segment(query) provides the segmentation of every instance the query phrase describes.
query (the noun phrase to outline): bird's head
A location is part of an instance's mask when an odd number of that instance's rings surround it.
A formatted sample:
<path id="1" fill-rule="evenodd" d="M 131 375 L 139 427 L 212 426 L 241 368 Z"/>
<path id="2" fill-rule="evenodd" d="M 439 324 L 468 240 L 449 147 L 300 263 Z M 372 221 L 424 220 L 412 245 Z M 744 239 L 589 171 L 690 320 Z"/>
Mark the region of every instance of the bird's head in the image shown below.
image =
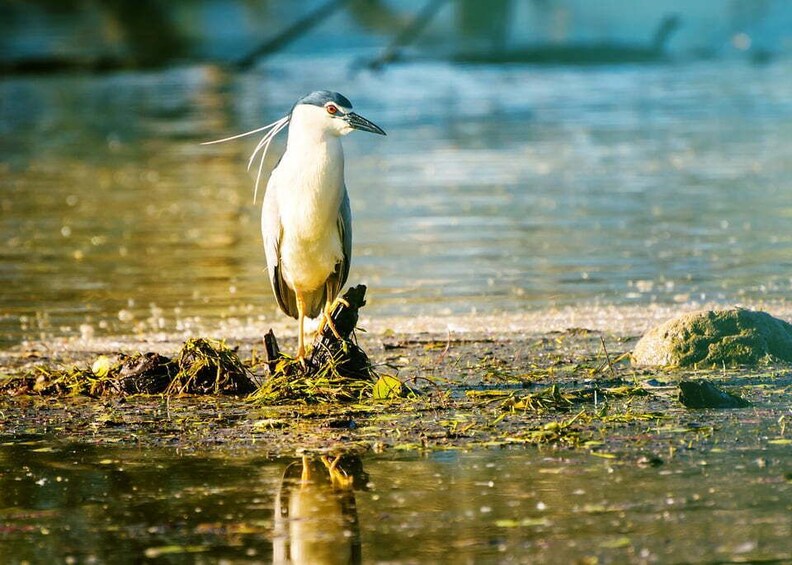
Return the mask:
<path id="1" fill-rule="evenodd" d="M 382 135 L 386 135 L 385 131 L 375 124 L 352 111 L 352 104 L 347 98 L 336 92 L 323 90 L 313 92 L 304 96 L 297 101 L 291 112 L 290 129 L 303 128 L 337 136 L 347 135 L 354 130 L 359 130 Z"/>

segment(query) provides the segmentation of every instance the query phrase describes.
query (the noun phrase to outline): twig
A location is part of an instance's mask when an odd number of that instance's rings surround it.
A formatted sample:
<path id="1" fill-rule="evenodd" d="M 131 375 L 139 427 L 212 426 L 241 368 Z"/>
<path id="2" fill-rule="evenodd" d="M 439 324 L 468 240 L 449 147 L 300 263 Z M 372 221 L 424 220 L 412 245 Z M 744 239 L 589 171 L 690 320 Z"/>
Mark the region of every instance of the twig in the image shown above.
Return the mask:
<path id="1" fill-rule="evenodd" d="M 614 378 L 617 376 L 614 367 L 612 363 L 608 352 L 606 346 L 603 336 L 600 334 L 600 338 L 603 350 L 605 354 L 606 358 L 607 365 L 609 368 Z"/>
<path id="2" fill-rule="evenodd" d="M 281 353 L 276 338 L 272 329 L 270 329 L 265 335 L 263 340 L 265 351 L 265 363 L 267 366 L 271 375 L 275 372 L 276 366 L 281 356 Z"/>
<path id="3" fill-rule="evenodd" d="M 441 364 L 446 356 L 450 349 L 451 341 L 451 331 L 449 328 L 447 331 L 447 341 L 444 349 L 438 356 L 435 362 L 435 369 Z"/>

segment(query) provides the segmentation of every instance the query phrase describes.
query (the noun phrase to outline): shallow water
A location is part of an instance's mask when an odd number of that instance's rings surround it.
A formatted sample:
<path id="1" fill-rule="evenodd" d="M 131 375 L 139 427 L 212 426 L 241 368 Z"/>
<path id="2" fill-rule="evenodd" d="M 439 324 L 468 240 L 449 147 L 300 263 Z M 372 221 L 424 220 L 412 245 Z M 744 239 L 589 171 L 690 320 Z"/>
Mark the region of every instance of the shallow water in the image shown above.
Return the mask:
<path id="1" fill-rule="evenodd" d="M 0 226 L 0 340 L 6 344 L 54 335 L 147 334 L 158 330 L 223 333 L 236 326 L 280 321 L 263 268 L 257 205 L 252 204 L 252 177 L 243 169 L 256 140 L 202 147 L 199 142 L 251 129 L 285 114 L 296 96 L 320 85 L 347 93 L 358 111 L 389 131 L 386 138 L 356 134 L 346 139 L 347 177 L 354 213 L 354 258 L 350 282 L 370 285 L 368 315 L 373 317 L 486 313 L 568 306 L 784 300 L 792 289 L 792 185 L 792 66 L 787 59 L 760 66 L 737 61 L 585 68 L 463 66 L 434 61 L 390 67 L 378 74 L 350 72 L 353 55 L 341 60 L 284 56 L 249 74 L 229 74 L 213 67 L 194 66 L 154 72 L 8 77 L 0 78 L 0 170 L 2 222 Z M 282 143 L 268 161 L 272 166 Z"/>
<path id="2" fill-rule="evenodd" d="M 537 562 L 570 563 L 585 559 L 595 562 L 788 562 L 792 560 L 790 494 L 788 446 L 758 446 L 753 442 L 716 457 L 703 453 L 668 459 L 664 465 L 643 467 L 572 451 L 502 450 L 371 456 L 341 462 L 353 482 L 352 486 L 333 486 L 323 463 L 317 458 L 308 459 L 306 476 L 301 459 L 268 459 L 262 452 L 217 450 L 202 454 L 180 453 L 177 449 L 121 447 L 60 443 L 39 437 L 4 439 L 0 449 L 0 558 L 4 563 L 41 562 L 136 562 L 160 557 L 164 562 L 271 562 L 274 556 L 301 554 L 310 564 L 324 556 L 362 556 L 363 562 Z"/>
<path id="3" fill-rule="evenodd" d="M 525 324 L 548 330 L 548 308 L 566 309 L 568 325 L 611 330 L 624 321 L 705 302 L 786 303 L 792 289 L 792 63 L 782 57 L 762 66 L 736 61 L 595 67 L 465 66 L 432 60 L 392 66 L 377 74 L 349 70 L 359 53 L 335 51 L 322 59 L 313 46 L 242 74 L 196 65 L 149 72 L 0 76 L 0 347 L 54 336 L 135 335 L 145 343 L 160 333 L 232 335 L 241 327 L 261 329 L 284 321 L 269 293 L 259 241 L 258 206 L 252 203 L 252 175 L 243 170 L 256 139 L 206 147 L 198 143 L 248 130 L 281 117 L 300 93 L 328 87 L 349 95 L 358 111 L 389 131 L 387 139 L 357 133 L 346 139 L 347 179 L 353 202 L 355 241 L 351 283 L 369 284 L 367 316 L 381 330 L 397 319 L 423 318 L 421 329 L 444 331 L 449 318 L 477 330 L 504 329 L 503 311 L 516 312 Z M 623 424 L 624 452 L 553 449 L 481 449 L 428 452 L 391 450 L 341 464 L 357 480 L 333 485 L 322 461 L 268 457 L 273 445 L 220 434 L 195 449 L 173 425 L 159 442 L 127 443 L 146 426 L 119 426 L 100 401 L 89 401 L 89 420 L 78 419 L 78 402 L 65 401 L 56 417 L 0 406 L 0 410 L 0 562 L 268 562 L 302 550 L 310 563 L 327 553 L 370 562 L 792 562 L 789 445 L 784 433 L 787 404 L 719 414 L 685 413 L 696 429 Z M 218 414 L 194 410 L 206 436 L 223 426 Z M 142 420 L 159 422 L 160 409 L 125 405 Z M 639 465 L 638 452 L 648 443 L 663 463 Z M 23 435 L 26 427 L 43 426 L 51 435 Z M 81 348 L 115 349 L 86 340 Z M 267 161 L 273 166 L 283 140 Z"/>

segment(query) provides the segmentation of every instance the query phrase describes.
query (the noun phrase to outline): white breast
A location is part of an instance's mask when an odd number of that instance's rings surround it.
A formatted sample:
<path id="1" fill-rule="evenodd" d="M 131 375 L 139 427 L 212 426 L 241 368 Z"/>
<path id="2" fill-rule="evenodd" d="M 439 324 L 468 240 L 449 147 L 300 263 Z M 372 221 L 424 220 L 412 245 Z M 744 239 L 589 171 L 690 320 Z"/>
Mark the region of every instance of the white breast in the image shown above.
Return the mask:
<path id="1" fill-rule="evenodd" d="M 276 191 L 282 229 L 280 249 L 282 274 L 288 285 L 295 290 L 310 292 L 321 287 L 343 256 L 342 245 L 337 226 L 338 213 L 344 190 L 344 157 L 340 139 L 335 136 L 322 136 L 311 138 L 301 138 L 290 135 L 289 144 L 281 162 L 272 175 L 267 189 Z"/>

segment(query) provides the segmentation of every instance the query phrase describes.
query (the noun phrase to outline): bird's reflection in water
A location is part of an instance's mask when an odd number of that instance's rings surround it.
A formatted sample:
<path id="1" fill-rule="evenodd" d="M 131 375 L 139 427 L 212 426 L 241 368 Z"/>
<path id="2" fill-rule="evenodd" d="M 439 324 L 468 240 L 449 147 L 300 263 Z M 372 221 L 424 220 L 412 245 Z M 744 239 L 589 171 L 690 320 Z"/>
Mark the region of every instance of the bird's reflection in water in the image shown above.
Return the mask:
<path id="1" fill-rule="evenodd" d="M 361 459 L 353 455 L 305 457 L 288 465 L 284 473 L 275 502 L 273 562 L 277 564 L 357 564 L 362 562 L 359 525 L 354 490 L 365 488 L 368 478 L 363 469 Z"/>

